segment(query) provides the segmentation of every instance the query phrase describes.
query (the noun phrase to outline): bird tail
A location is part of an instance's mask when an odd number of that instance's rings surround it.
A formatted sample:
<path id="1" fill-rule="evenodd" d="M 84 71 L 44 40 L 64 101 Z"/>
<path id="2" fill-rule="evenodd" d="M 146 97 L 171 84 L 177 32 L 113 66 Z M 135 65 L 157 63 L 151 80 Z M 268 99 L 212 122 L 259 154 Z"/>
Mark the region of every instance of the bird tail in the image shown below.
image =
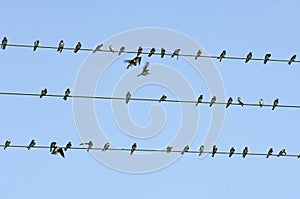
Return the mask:
<path id="1" fill-rule="evenodd" d="M 65 96 L 62 98 L 66 101 L 67 100 L 67 96 Z"/>
<path id="2" fill-rule="evenodd" d="M 273 111 L 275 108 L 275 106 L 273 106 L 272 109 Z"/>

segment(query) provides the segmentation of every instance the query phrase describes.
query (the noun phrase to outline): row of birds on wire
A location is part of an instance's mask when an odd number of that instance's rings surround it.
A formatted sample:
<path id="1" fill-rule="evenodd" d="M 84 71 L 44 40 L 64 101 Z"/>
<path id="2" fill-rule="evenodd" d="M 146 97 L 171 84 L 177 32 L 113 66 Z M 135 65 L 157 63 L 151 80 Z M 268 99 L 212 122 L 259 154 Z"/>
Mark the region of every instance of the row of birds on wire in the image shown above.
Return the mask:
<path id="1" fill-rule="evenodd" d="M 287 155 L 285 148 L 283 148 L 275 155 L 272 147 L 265 153 L 249 153 L 249 150 L 247 146 L 244 148 L 242 152 L 236 152 L 236 149 L 233 147 L 230 148 L 229 152 L 219 152 L 217 147 L 215 144 L 210 151 L 206 151 L 204 145 L 200 145 L 199 151 L 191 151 L 189 145 L 186 146 L 180 150 L 173 150 L 173 146 L 168 146 L 164 149 L 156 150 L 158 149 L 138 149 L 136 143 L 132 144 L 131 148 L 110 148 L 110 143 L 108 142 L 104 144 L 101 148 L 93 148 L 93 142 L 89 141 L 84 143 L 80 143 L 80 146 L 84 145 L 87 147 L 73 147 L 71 142 L 68 142 L 64 147 L 58 146 L 56 142 L 52 141 L 49 146 L 37 146 L 35 139 L 31 140 L 27 146 L 19 145 L 11 145 L 11 140 L 9 139 L 5 141 L 4 145 L 0 145 L 5 150 L 10 147 L 21 148 L 26 148 L 29 150 L 33 148 L 39 149 L 46 148 L 50 149 L 50 154 L 55 155 L 60 154 L 65 159 L 65 152 L 70 149 L 84 149 L 88 152 L 91 150 L 100 150 L 103 152 L 110 150 L 119 151 L 129 151 L 132 156 L 135 151 L 162 152 L 170 153 L 172 152 L 184 154 L 185 153 L 196 153 L 200 156 L 203 154 L 211 154 L 212 158 L 217 154 L 227 155 L 231 158 L 234 154 L 241 155 L 244 159 L 248 155 L 258 155 L 262 156 L 265 155 L 267 159 L 271 156 L 276 156 L 278 157 L 283 156 L 287 156 L 300 158 L 300 154 L 296 155 Z"/>
<path id="2" fill-rule="evenodd" d="M 195 54 L 180 54 L 181 48 L 174 49 L 173 53 L 167 53 L 165 48 L 157 49 L 152 47 L 149 52 L 144 52 L 142 46 L 139 46 L 136 52 L 130 51 L 125 51 L 125 46 L 121 46 L 119 50 L 115 50 L 114 45 L 109 45 L 108 50 L 104 50 L 100 49 L 105 45 L 101 44 L 97 45 L 94 49 L 82 48 L 81 42 L 78 42 L 74 48 L 65 48 L 65 44 L 63 40 L 60 40 L 57 47 L 45 46 L 40 46 L 40 41 L 38 40 L 34 41 L 33 45 L 11 44 L 8 43 L 7 37 L 3 37 L 1 44 L 1 48 L 4 49 L 8 46 L 33 48 L 33 51 L 35 51 L 39 48 L 53 48 L 57 49 L 57 52 L 62 53 L 63 49 L 69 50 L 73 50 L 74 53 L 76 53 L 80 50 L 88 51 L 92 51 L 93 54 L 99 51 L 116 53 L 120 56 L 123 53 L 135 53 L 137 54 L 135 58 L 131 60 L 125 60 L 129 63 L 127 67 L 134 66 L 141 62 L 140 54 L 148 54 L 148 57 L 151 57 L 153 55 L 160 55 L 161 58 L 164 58 L 165 55 L 169 55 L 173 58 L 174 57 L 184 56 L 189 57 L 194 57 L 196 61 L 199 57 L 210 58 L 217 58 L 220 62 L 224 59 L 234 59 L 245 60 L 245 63 L 247 63 L 251 60 L 262 60 L 265 65 L 269 61 L 274 61 L 287 62 L 290 66 L 294 62 L 300 62 L 296 60 L 296 54 L 292 55 L 290 59 L 286 60 L 278 59 L 271 59 L 271 54 L 269 53 L 265 54 L 264 58 L 253 58 L 253 53 L 249 52 L 245 57 L 227 57 L 226 49 L 222 51 L 219 56 L 208 56 L 202 55 L 202 51 L 198 50 Z M 159 50 L 161 52 L 156 52 Z"/>

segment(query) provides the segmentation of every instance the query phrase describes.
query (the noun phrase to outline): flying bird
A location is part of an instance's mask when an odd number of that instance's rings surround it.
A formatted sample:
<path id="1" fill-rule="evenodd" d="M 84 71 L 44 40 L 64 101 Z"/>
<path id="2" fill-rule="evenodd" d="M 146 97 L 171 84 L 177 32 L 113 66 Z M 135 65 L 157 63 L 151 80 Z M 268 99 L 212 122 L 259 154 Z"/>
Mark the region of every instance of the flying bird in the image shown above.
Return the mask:
<path id="1" fill-rule="evenodd" d="M 69 96 L 71 92 L 69 88 L 67 88 L 65 92 L 65 94 L 63 98 L 64 100 L 68 100 L 67 99 Z"/>
<path id="2" fill-rule="evenodd" d="M 42 98 L 42 97 L 47 95 L 47 88 L 45 88 L 41 91 L 40 98 Z"/>
<path id="3" fill-rule="evenodd" d="M 10 139 L 6 140 L 6 141 L 4 145 L 4 151 L 9 145 L 10 147 L 11 141 L 11 140 Z"/>
<path id="4" fill-rule="evenodd" d="M 161 58 L 163 58 L 165 54 L 165 51 L 167 51 L 163 48 L 161 48 Z"/>
<path id="5" fill-rule="evenodd" d="M 109 49 L 113 54 L 115 51 L 115 50 L 113 46 L 111 45 L 109 45 Z"/>
<path id="6" fill-rule="evenodd" d="M 57 51 L 58 52 L 62 53 L 62 52 L 64 48 L 64 42 L 62 39 L 59 43 Z"/>
<path id="7" fill-rule="evenodd" d="M 146 63 L 143 68 L 142 72 L 137 75 L 137 77 L 142 76 L 140 75 L 145 76 L 149 74 L 149 68 L 148 70 L 149 62 L 146 62 Z"/>
<path id="8" fill-rule="evenodd" d="M 1 44 L 1 48 L 4 49 L 6 48 L 8 41 L 9 40 L 5 37 L 4 37 Z"/>
<path id="9" fill-rule="evenodd" d="M 264 103 L 263 99 L 260 99 L 259 101 L 259 105 L 261 108 L 264 104 Z"/>
<path id="10" fill-rule="evenodd" d="M 226 54 L 226 50 L 223 50 L 219 57 L 216 59 L 219 59 L 219 62 L 221 62 L 223 58 L 224 58 Z"/>
<path id="11" fill-rule="evenodd" d="M 102 152 L 103 152 L 109 149 L 110 145 L 110 143 L 106 142 L 108 143 L 104 143 L 106 144 L 103 146 Z"/>
<path id="12" fill-rule="evenodd" d="M 149 53 L 148 56 L 149 57 L 151 57 L 155 52 L 155 48 L 152 48 Z"/>
<path id="13" fill-rule="evenodd" d="M 142 53 L 143 49 L 141 46 L 139 46 L 137 54 L 137 57 Z"/>
<path id="14" fill-rule="evenodd" d="M 137 146 L 137 145 L 138 144 L 134 143 L 131 148 L 130 156 L 131 155 L 132 155 L 135 150 L 136 150 Z"/>
<path id="15" fill-rule="evenodd" d="M 296 57 L 296 55 L 293 55 L 290 59 L 288 63 L 290 66 L 291 64 L 291 63 L 295 61 Z"/>
<path id="16" fill-rule="evenodd" d="M 123 61 L 128 63 L 127 68 L 127 69 L 132 66 L 135 66 L 140 65 L 142 57 L 135 57 L 134 59 L 130 60 L 125 60 Z"/>
<path id="17" fill-rule="evenodd" d="M 189 150 L 189 146 L 187 146 L 189 145 L 185 146 L 181 152 L 181 156 L 182 155 Z"/>
<path id="18" fill-rule="evenodd" d="M 178 56 L 179 56 L 180 49 L 175 49 L 172 55 L 171 54 L 172 59 L 174 56 L 177 56 L 177 60 L 178 60 Z"/>
<path id="19" fill-rule="evenodd" d="M 52 151 L 56 146 L 57 143 L 53 141 L 53 142 L 50 143 L 50 152 L 52 152 Z"/>
<path id="20" fill-rule="evenodd" d="M 35 40 L 37 41 L 34 41 L 34 44 L 33 51 L 37 51 L 36 50 L 39 46 L 39 42 L 40 44 L 39 40 Z"/>
<path id="21" fill-rule="evenodd" d="M 204 145 L 201 145 L 199 149 L 199 156 L 201 156 L 201 155 L 204 151 Z"/>
<path id="22" fill-rule="evenodd" d="M 122 52 L 123 53 L 125 51 L 125 47 L 123 46 L 122 46 L 119 51 L 118 55 L 120 56 Z"/>
<path id="23" fill-rule="evenodd" d="M 271 156 L 273 152 L 273 148 L 270 148 L 267 154 L 266 158 L 269 158 L 270 154 Z"/>
<path id="24" fill-rule="evenodd" d="M 287 155 L 286 154 L 286 153 L 285 149 L 281 149 L 277 156 L 278 157 Z"/>
<path id="25" fill-rule="evenodd" d="M 167 146 L 166 152 L 169 153 L 170 153 L 173 147 L 171 146 Z"/>
<path id="26" fill-rule="evenodd" d="M 216 101 L 216 96 L 213 96 L 210 102 L 210 108 Z"/>
<path id="27" fill-rule="evenodd" d="M 93 142 L 91 141 L 90 141 L 86 143 L 82 143 L 79 145 L 87 145 L 87 152 L 89 152 L 90 148 L 91 150 L 93 146 Z"/>
<path id="28" fill-rule="evenodd" d="M 195 60 L 197 60 L 197 58 L 199 58 L 201 56 L 202 52 L 203 51 L 199 50 L 198 51 L 195 56 Z"/>
<path id="29" fill-rule="evenodd" d="M 68 148 L 69 150 L 72 146 L 72 143 L 70 142 L 68 142 L 65 147 L 64 149 L 66 152 Z"/>
<path id="30" fill-rule="evenodd" d="M 271 53 L 270 55 L 269 53 L 265 55 L 264 60 L 264 64 L 266 64 L 270 58 L 271 57 Z"/>
<path id="31" fill-rule="evenodd" d="M 216 153 L 218 149 L 216 145 L 214 145 L 212 151 L 212 156 L 213 158 Z"/>
<path id="32" fill-rule="evenodd" d="M 74 49 L 74 53 L 76 53 L 80 50 L 81 46 L 81 44 L 82 43 L 78 42 Z"/>
<path id="33" fill-rule="evenodd" d="M 233 101 L 233 99 L 234 98 L 230 97 L 227 102 L 226 107 L 227 109 Z"/>
<path id="34" fill-rule="evenodd" d="M 51 154 L 56 155 L 59 153 L 63 158 L 65 158 L 64 154 L 63 149 L 62 147 L 55 146 Z"/>
<path id="35" fill-rule="evenodd" d="M 243 151 L 242 156 L 244 159 L 248 153 L 248 147 L 246 146 Z"/>
<path id="36" fill-rule="evenodd" d="M 237 100 L 242 107 L 244 106 L 244 104 L 241 98 L 239 97 L 238 96 Z"/>
<path id="37" fill-rule="evenodd" d="M 94 53 L 100 50 L 101 48 L 102 46 L 103 48 L 103 44 L 98 44 L 100 45 L 95 46 L 97 47 L 91 52 Z"/>
<path id="38" fill-rule="evenodd" d="M 234 146 L 233 148 L 232 146 L 229 153 L 229 157 L 232 157 L 233 153 L 234 155 L 235 150 Z"/>
<path id="39" fill-rule="evenodd" d="M 252 57 L 252 52 L 249 52 L 246 57 L 245 63 L 248 63 Z"/>
<path id="40" fill-rule="evenodd" d="M 280 98 L 276 98 L 273 103 L 272 110 L 274 110 L 277 105 L 278 107 L 279 99 Z"/>
<path id="41" fill-rule="evenodd" d="M 126 101 L 126 103 L 127 105 L 130 100 L 131 98 L 131 93 L 128 91 L 126 95 L 126 100 L 125 98 Z"/>
<path id="42" fill-rule="evenodd" d="M 27 147 L 28 150 L 30 150 L 30 148 L 34 147 L 36 143 L 34 139 L 32 140 L 31 141 Z"/>
<path id="43" fill-rule="evenodd" d="M 198 98 L 197 103 L 194 105 L 198 106 L 199 103 L 202 103 L 203 97 L 203 95 L 200 95 Z"/>
<path id="44" fill-rule="evenodd" d="M 166 101 L 167 97 L 164 93 L 159 100 L 159 103 L 163 101 Z"/>

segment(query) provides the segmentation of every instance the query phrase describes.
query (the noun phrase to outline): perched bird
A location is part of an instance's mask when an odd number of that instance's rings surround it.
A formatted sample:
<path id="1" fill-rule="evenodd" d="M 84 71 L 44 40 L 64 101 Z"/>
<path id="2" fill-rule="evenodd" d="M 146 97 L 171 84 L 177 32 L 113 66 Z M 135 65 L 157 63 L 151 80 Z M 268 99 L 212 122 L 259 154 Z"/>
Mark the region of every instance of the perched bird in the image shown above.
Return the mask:
<path id="1" fill-rule="evenodd" d="M 34 41 L 34 44 L 33 51 L 37 51 L 36 50 L 39 46 L 39 40 L 35 40 L 37 41 Z"/>
<path id="2" fill-rule="evenodd" d="M 65 94 L 63 98 L 64 100 L 68 100 L 67 99 L 69 96 L 71 92 L 69 88 L 67 88 L 65 92 Z"/>
<path id="3" fill-rule="evenodd" d="M 52 152 L 52 151 L 56 146 L 57 143 L 53 141 L 53 142 L 50 143 L 50 152 Z"/>
<path id="4" fill-rule="evenodd" d="M 34 139 L 32 140 L 31 141 L 27 147 L 28 150 L 30 150 L 30 148 L 35 146 L 36 143 Z"/>
<path id="5" fill-rule="evenodd" d="M 161 58 L 163 58 L 165 54 L 165 51 L 167 51 L 163 48 L 161 48 Z"/>
<path id="6" fill-rule="evenodd" d="M 74 49 L 74 53 L 76 53 L 80 50 L 81 46 L 81 44 L 82 43 L 78 42 Z"/>
<path id="7" fill-rule="evenodd" d="M 269 158 L 270 154 L 271 156 L 273 152 L 273 148 L 270 148 L 267 154 L 266 158 Z"/>
<path id="8" fill-rule="evenodd" d="M 111 45 L 109 45 L 109 49 L 113 54 L 115 52 L 114 47 Z"/>
<path id="9" fill-rule="evenodd" d="M 142 57 L 135 57 L 134 59 L 130 60 L 125 60 L 123 61 L 128 63 L 127 68 L 127 69 L 132 66 L 135 66 L 140 65 Z"/>
<path id="10" fill-rule="evenodd" d="M 277 105 L 278 107 L 279 99 L 280 98 L 276 98 L 273 103 L 272 110 L 274 110 Z"/>
<path id="11" fill-rule="evenodd" d="M 201 156 L 204 151 L 204 145 L 201 145 L 199 149 L 199 156 Z"/>
<path id="12" fill-rule="evenodd" d="M 126 100 L 125 98 L 126 101 L 126 103 L 127 105 L 130 100 L 131 98 L 131 93 L 128 91 L 126 95 Z"/>
<path id="13" fill-rule="evenodd" d="M 168 153 L 170 153 L 173 147 L 171 146 L 167 146 L 166 151 Z"/>
<path id="14" fill-rule="evenodd" d="M 265 55 L 264 59 L 264 63 L 265 65 L 270 58 L 271 56 L 271 53 L 270 55 L 269 53 Z"/>
<path id="15" fill-rule="evenodd" d="M 137 52 L 137 57 L 142 53 L 143 49 L 140 45 Z"/>
<path id="16" fill-rule="evenodd" d="M 181 152 L 181 156 L 182 155 L 189 150 L 189 146 L 187 146 L 189 145 L 185 146 Z"/>
<path id="17" fill-rule="evenodd" d="M 296 55 L 293 55 L 290 59 L 288 63 L 290 66 L 291 64 L 291 63 L 295 61 L 296 57 Z"/>
<path id="18" fill-rule="evenodd" d="M 4 49 L 6 48 L 8 41 L 9 40 L 5 37 L 4 37 L 1 44 L 1 48 Z"/>
<path id="19" fill-rule="evenodd" d="M 202 103 L 203 97 L 203 95 L 200 95 L 198 98 L 197 103 L 194 105 L 198 106 L 199 103 Z"/>
<path id="20" fill-rule="evenodd" d="M 160 103 L 162 101 L 166 101 L 167 97 L 165 94 L 163 94 L 160 99 L 159 102 Z"/>
<path id="21" fill-rule="evenodd" d="M 68 142 L 65 147 L 64 150 L 67 151 L 67 149 L 71 148 L 72 147 L 72 143 L 70 142 Z"/>
<path id="22" fill-rule="evenodd" d="M 86 143 L 82 143 L 79 145 L 87 145 L 87 152 L 89 152 L 89 150 L 93 147 L 93 143 L 94 142 L 90 141 Z"/>
<path id="23" fill-rule="evenodd" d="M 10 139 L 6 140 L 6 141 L 4 145 L 4 151 L 9 145 L 10 147 L 11 141 L 11 140 Z"/>
<path id="24" fill-rule="evenodd" d="M 248 63 L 252 57 L 252 52 L 249 52 L 246 57 L 245 63 Z"/>
<path id="25" fill-rule="evenodd" d="M 151 57 L 155 52 L 155 48 L 152 48 L 149 53 L 148 56 L 149 57 Z"/>
<path id="26" fill-rule="evenodd" d="M 210 102 L 210 108 L 216 101 L 216 96 L 213 96 Z"/>
<path id="27" fill-rule="evenodd" d="M 195 56 L 195 60 L 197 60 L 197 58 L 201 56 L 202 52 L 203 51 L 199 50 L 198 51 Z"/>
<path id="28" fill-rule="evenodd" d="M 243 151 L 242 156 L 244 158 L 245 158 L 248 152 L 248 147 L 246 146 Z"/>
<path id="29" fill-rule="evenodd" d="M 217 151 L 218 150 L 216 145 L 214 145 L 212 151 L 212 156 L 213 158 L 216 153 Z"/>
<path id="30" fill-rule="evenodd" d="M 59 43 L 57 51 L 58 52 L 62 53 L 64 46 L 64 42 L 62 39 Z"/>
<path id="31" fill-rule="evenodd" d="M 220 63 L 221 62 L 223 58 L 224 58 L 226 54 L 226 50 L 223 50 L 219 57 L 216 59 L 219 59 Z"/>
<path id="32" fill-rule="evenodd" d="M 234 154 L 235 150 L 234 146 L 233 148 L 232 146 L 229 153 L 229 157 L 230 157 Z"/>
<path id="33" fill-rule="evenodd" d="M 55 155 L 59 153 L 63 158 L 65 158 L 64 154 L 63 149 L 64 148 L 55 146 L 51 154 Z"/>
<path id="34" fill-rule="evenodd" d="M 263 99 L 260 99 L 259 101 L 259 105 L 261 108 L 264 104 L 264 103 Z"/>
<path id="35" fill-rule="evenodd" d="M 174 56 L 177 56 L 177 60 L 178 60 L 178 56 L 179 56 L 180 49 L 175 49 L 172 55 L 171 54 L 172 59 Z"/>
<path id="36" fill-rule="evenodd" d="M 42 97 L 47 95 L 47 88 L 45 88 L 41 91 L 40 98 L 42 98 Z"/>
<path id="37" fill-rule="evenodd" d="M 286 153 L 285 149 L 281 149 L 277 156 L 279 157 L 280 156 L 285 156 L 286 154 Z"/>
<path id="38" fill-rule="evenodd" d="M 136 150 L 137 146 L 137 145 L 138 144 L 134 143 L 131 148 L 130 156 L 131 155 L 132 155 L 135 150 Z"/>
<path id="39" fill-rule="evenodd" d="M 140 75 L 145 76 L 149 74 L 149 68 L 148 70 L 149 62 L 146 62 L 141 73 L 138 74 L 137 77 L 142 76 Z"/>
<path id="40" fill-rule="evenodd" d="M 108 143 L 104 143 L 106 144 L 103 146 L 102 152 L 103 152 L 109 149 L 110 143 L 106 142 Z"/>
<path id="41" fill-rule="evenodd" d="M 239 97 L 238 96 L 237 100 L 241 106 L 244 106 L 244 104 L 241 98 Z"/>
<path id="42" fill-rule="evenodd" d="M 123 46 L 122 46 L 119 51 L 118 55 L 120 56 L 122 52 L 123 53 L 125 51 L 125 47 Z"/>
<path id="43" fill-rule="evenodd" d="M 91 52 L 94 53 L 100 50 L 101 48 L 102 46 L 103 48 L 103 44 L 98 44 L 100 45 L 95 46 L 97 47 Z"/>
<path id="44" fill-rule="evenodd" d="M 233 101 L 233 99 L 234 98 L 230 97 L 227 102 L 226 107 L 227 109 Z"/>

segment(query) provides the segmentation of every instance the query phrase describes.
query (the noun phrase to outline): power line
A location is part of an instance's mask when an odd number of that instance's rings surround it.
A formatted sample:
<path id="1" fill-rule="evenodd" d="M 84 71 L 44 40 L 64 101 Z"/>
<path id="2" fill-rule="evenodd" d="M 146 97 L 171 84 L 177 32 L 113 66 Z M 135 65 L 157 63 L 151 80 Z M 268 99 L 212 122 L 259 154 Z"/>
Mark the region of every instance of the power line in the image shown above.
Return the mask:
<path id="1" fill-rule="evenodd" d="M 145 101 L 158 102 L 160 101 L 164 103 L 180 103 L 201 104 L 207 104 L 211 105 L 212 103 L 211 101 L 203 101 L 199 102 L 198 100 L 184 100 L 166 99 L 161 101 L 161 99 L 153 98 L 132 98 L 128 99 L 125 97 L 100 96 L 95 96 L 77 95 L 69 95 L 66 97 L 71 98 L 91 99 L 104 100 L 120 100 L 127 101 L 125 100 L 132 101 Z M 231 105 L 229 106 L 240 106 L 245 107 L 243 106 L 260 107 L 269 107 L 292 108 L 300 108 L 300 105 L 289 105 L 277 104 L 275 107 L 273 102 L 273 104 L 245 103 L 241 104 L 240 102 L 238 103 L 233 102 L 229 104 Z M 42 94 L 34 93 L 14 92 L 0 92 L 0 95 L 17 96 L 25 96 L 40 97 L 41 95 Z M 51 97 L 60 98 L 64 99 L 65 95 L 57 94 L 47 94 L 42 96 L 43 97 Z M 218 102 L 216 101 L 212 104 L 221 105 L 226 105 L 229 103 L 227 102 Z"/>

